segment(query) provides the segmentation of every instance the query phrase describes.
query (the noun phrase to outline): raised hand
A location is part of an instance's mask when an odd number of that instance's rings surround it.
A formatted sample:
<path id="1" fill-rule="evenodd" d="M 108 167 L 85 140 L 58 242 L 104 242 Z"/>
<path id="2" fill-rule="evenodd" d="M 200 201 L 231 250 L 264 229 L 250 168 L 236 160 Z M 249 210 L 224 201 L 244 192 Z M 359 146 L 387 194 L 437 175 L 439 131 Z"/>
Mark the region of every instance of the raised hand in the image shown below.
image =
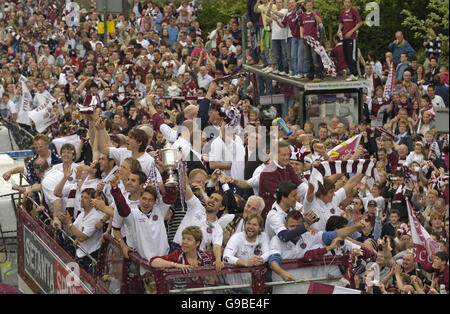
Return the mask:
<path id="1" fill-rule="evenodd" d="M 120 180 L 119 176 L 117 175 L 119 174 L 115 174 L 110 180 L 109 182 L 111 186 L 111 188 L 115 188 L 114 189 L 118 187 Z"/>
<path id="2" fill-rule="evenodd" d="M 63 169 L 64 179 L 68 180 L 67 179 L 72 176 L 73 171 L 70 164 L 63 164 Z"/>

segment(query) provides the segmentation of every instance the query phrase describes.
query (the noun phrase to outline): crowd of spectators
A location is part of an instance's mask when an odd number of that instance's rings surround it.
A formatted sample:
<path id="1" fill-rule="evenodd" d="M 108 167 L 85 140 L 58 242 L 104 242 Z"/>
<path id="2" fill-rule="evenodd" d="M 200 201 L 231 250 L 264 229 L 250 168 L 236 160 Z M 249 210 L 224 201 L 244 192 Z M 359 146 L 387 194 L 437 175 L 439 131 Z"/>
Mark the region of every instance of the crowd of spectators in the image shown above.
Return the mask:
<path id="1" fill-rule="evenodd" d="M 398 30 L 392 43 L 386 43 L 385 60 L 379 60 L 373 51 L 366 52 L 367 60 L 360 69 L 362 54 L 358 48 L 358 30 L 363 24 L 359 13 L 350 0 L 345 0 L 333 45 L 325 41 L 321 15 L 314 7 L 313 1 L 247 0 L 248 49 L 243 52 L 241 28 L 238 18 L 218 22 L 216 28 L 207 35 L 196 18 L 198 3 L 183 1 L 178 5 L 136 0 L 128 18 L 123 14 L 107 14 L 105 23 L 114 26 L 108 33 L 99 31 L 104 18 L 93 7 L 79 11 L 79 25 L 69 27 L 70 13 L 45 1 L 0 1 L 0 111 L 2 120 L 33 134 L 34 156 L 21 167 L 9 170 L 2 177 L 6 181 L 15 173 L 23 173 L 31 187 L 13 186 L 27 197 L 43 194 L 40 209 L 51 215 L 53 227 L 64 229 L 75 241 L 74 246 L 61 242 L 87 271 L 92 271 L 92 258 L 96 259 L 104 233 L 111 233 L 119 243 L 125 256 L 134 251 L 156 268 L 176 267 L 187 273 L 194 267 L 212 265 L 220 272 L 227 263 L 249 268 L 267 263 L 272 272 L 272 280 L 308 279 L 308 272 L 289 272 L 283 269 L 283 258 L 321 259 L 327 255 L 353 254 L 357 288 L 374 293 L 410 293 L 419 294 L 448 293 L 449 196 L 448 181 L 449 156 L 448 133 L 436 131 L 438 110 L 448 108 L 448 69 L 441 59 L 442 42 L 436 35 L 425 39 L 426 61 L 420 65 L 414 53 L 422 47 L 412 47 Z M 241 76 L 243 63 L 263 67 L 264 71 L 298 80 L 320 82 L 329 75 L 314 47 L 314 42 L 322 43 L 335 63 L 339 75 L 349 80 L 368 79 L 370 87 L 363 91 L 363 115 L 352 123 L 335 116 L 316 125 L 307 120 L 302 126 L 297 121 L 298 102 L 294 100 L 293 88 L 261 76 Z M 308 180 L 311 170 L 330 159 L 328 152 L 339 143 L 360 134 L 360 145 L 345 160 L 371 159 L 374 163 L 380 178 L 344 173 L 325 178 L 317 191 Z M 23 100 L 21 75 L 32 95 L 31 109 L 39 107 L 41 95 L 54 98 L 53 109 L 59 120 L 38 134 L 34 126 L 17 122 Z M 432 263 L 415 263 L 406 199 L 411 202 L 415 214 L 438 247 Z M 163 163 L 163 149 L 168 142 L 177 149 L 185 163 L 179 162 L 177 186 L 166 186 L 169 174 Z M 285 94 L 285 105 L 265 109 L 257 101 L 260 96 L 275 94 L 277 90 Z M 249 283 L 250 277 L 231 275 L 222 279 L 228 284 Z M 137 291 L 146 291 L 153 278 L 143 275 Z M 67 138 L 78 134 L 79 141 L 56 145 L 54 140 Z M 274 117 L 283 117 L 291 131 L 289 136 Z M 269 154 L 259 154 L 258 147 L 278 147 Z M 253 127 L 274 126 L 265 136 Z M 394 85 L 386 93 L 389 81 Z"/>

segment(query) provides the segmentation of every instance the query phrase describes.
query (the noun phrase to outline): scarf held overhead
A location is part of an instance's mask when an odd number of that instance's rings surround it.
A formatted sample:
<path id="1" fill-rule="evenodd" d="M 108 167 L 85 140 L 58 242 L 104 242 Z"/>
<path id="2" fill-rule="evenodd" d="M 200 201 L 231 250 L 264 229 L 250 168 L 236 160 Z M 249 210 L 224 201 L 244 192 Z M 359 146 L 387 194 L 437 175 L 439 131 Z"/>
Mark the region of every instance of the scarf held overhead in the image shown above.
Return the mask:
<path id="1" fill-rule="evenodd" d="M 364 174 L 373 178 L 377 181 L 379 179 L 377 170 L 373 161 L 369 159 L 357 159 L 359 160 L 337 161 L 329 161 L 323 162 L 317 167 L 313 168 L 310 178 L 310 184 L 312 184 L 314 188 L 314 192 L 318 192 L 318 185 L 319 181 L 323 186 L 323 178 L 335 174 Z"/>

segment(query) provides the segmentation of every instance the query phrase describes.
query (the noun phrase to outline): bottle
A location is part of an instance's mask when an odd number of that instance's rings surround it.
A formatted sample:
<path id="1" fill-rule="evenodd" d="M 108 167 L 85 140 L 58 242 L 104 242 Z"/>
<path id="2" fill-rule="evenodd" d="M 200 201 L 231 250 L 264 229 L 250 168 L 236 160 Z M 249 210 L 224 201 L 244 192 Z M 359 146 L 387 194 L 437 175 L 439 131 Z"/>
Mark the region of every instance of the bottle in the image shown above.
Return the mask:
<path id="1" fill-rule="evenodd" d="M 290 136 L 292 134 L 292 130 L 289 128 L 283 118 L 277 118 L 276 120 L 279 126 L 283 131 L 286 135 L 286 136 Z"/>

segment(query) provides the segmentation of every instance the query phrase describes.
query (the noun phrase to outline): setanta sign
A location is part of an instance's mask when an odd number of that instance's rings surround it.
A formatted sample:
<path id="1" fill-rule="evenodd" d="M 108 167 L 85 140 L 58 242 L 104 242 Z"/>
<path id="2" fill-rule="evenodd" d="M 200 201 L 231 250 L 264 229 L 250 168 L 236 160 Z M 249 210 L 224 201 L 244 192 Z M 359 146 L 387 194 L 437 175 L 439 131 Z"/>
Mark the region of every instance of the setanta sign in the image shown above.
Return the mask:
<path id="1" fill-rule="evenodd" d="M 74 263 L 67 265 L 60 260 L 48 247 L 47 245 L 25 226 L 24 227 L 23 237 L 24 243 L 24 271 L 28 274 L 44 293 L 51 294 L 85 294 L 92 293 L 79 279 L 78 275 L 79 273 L 78 265 Z"/>

